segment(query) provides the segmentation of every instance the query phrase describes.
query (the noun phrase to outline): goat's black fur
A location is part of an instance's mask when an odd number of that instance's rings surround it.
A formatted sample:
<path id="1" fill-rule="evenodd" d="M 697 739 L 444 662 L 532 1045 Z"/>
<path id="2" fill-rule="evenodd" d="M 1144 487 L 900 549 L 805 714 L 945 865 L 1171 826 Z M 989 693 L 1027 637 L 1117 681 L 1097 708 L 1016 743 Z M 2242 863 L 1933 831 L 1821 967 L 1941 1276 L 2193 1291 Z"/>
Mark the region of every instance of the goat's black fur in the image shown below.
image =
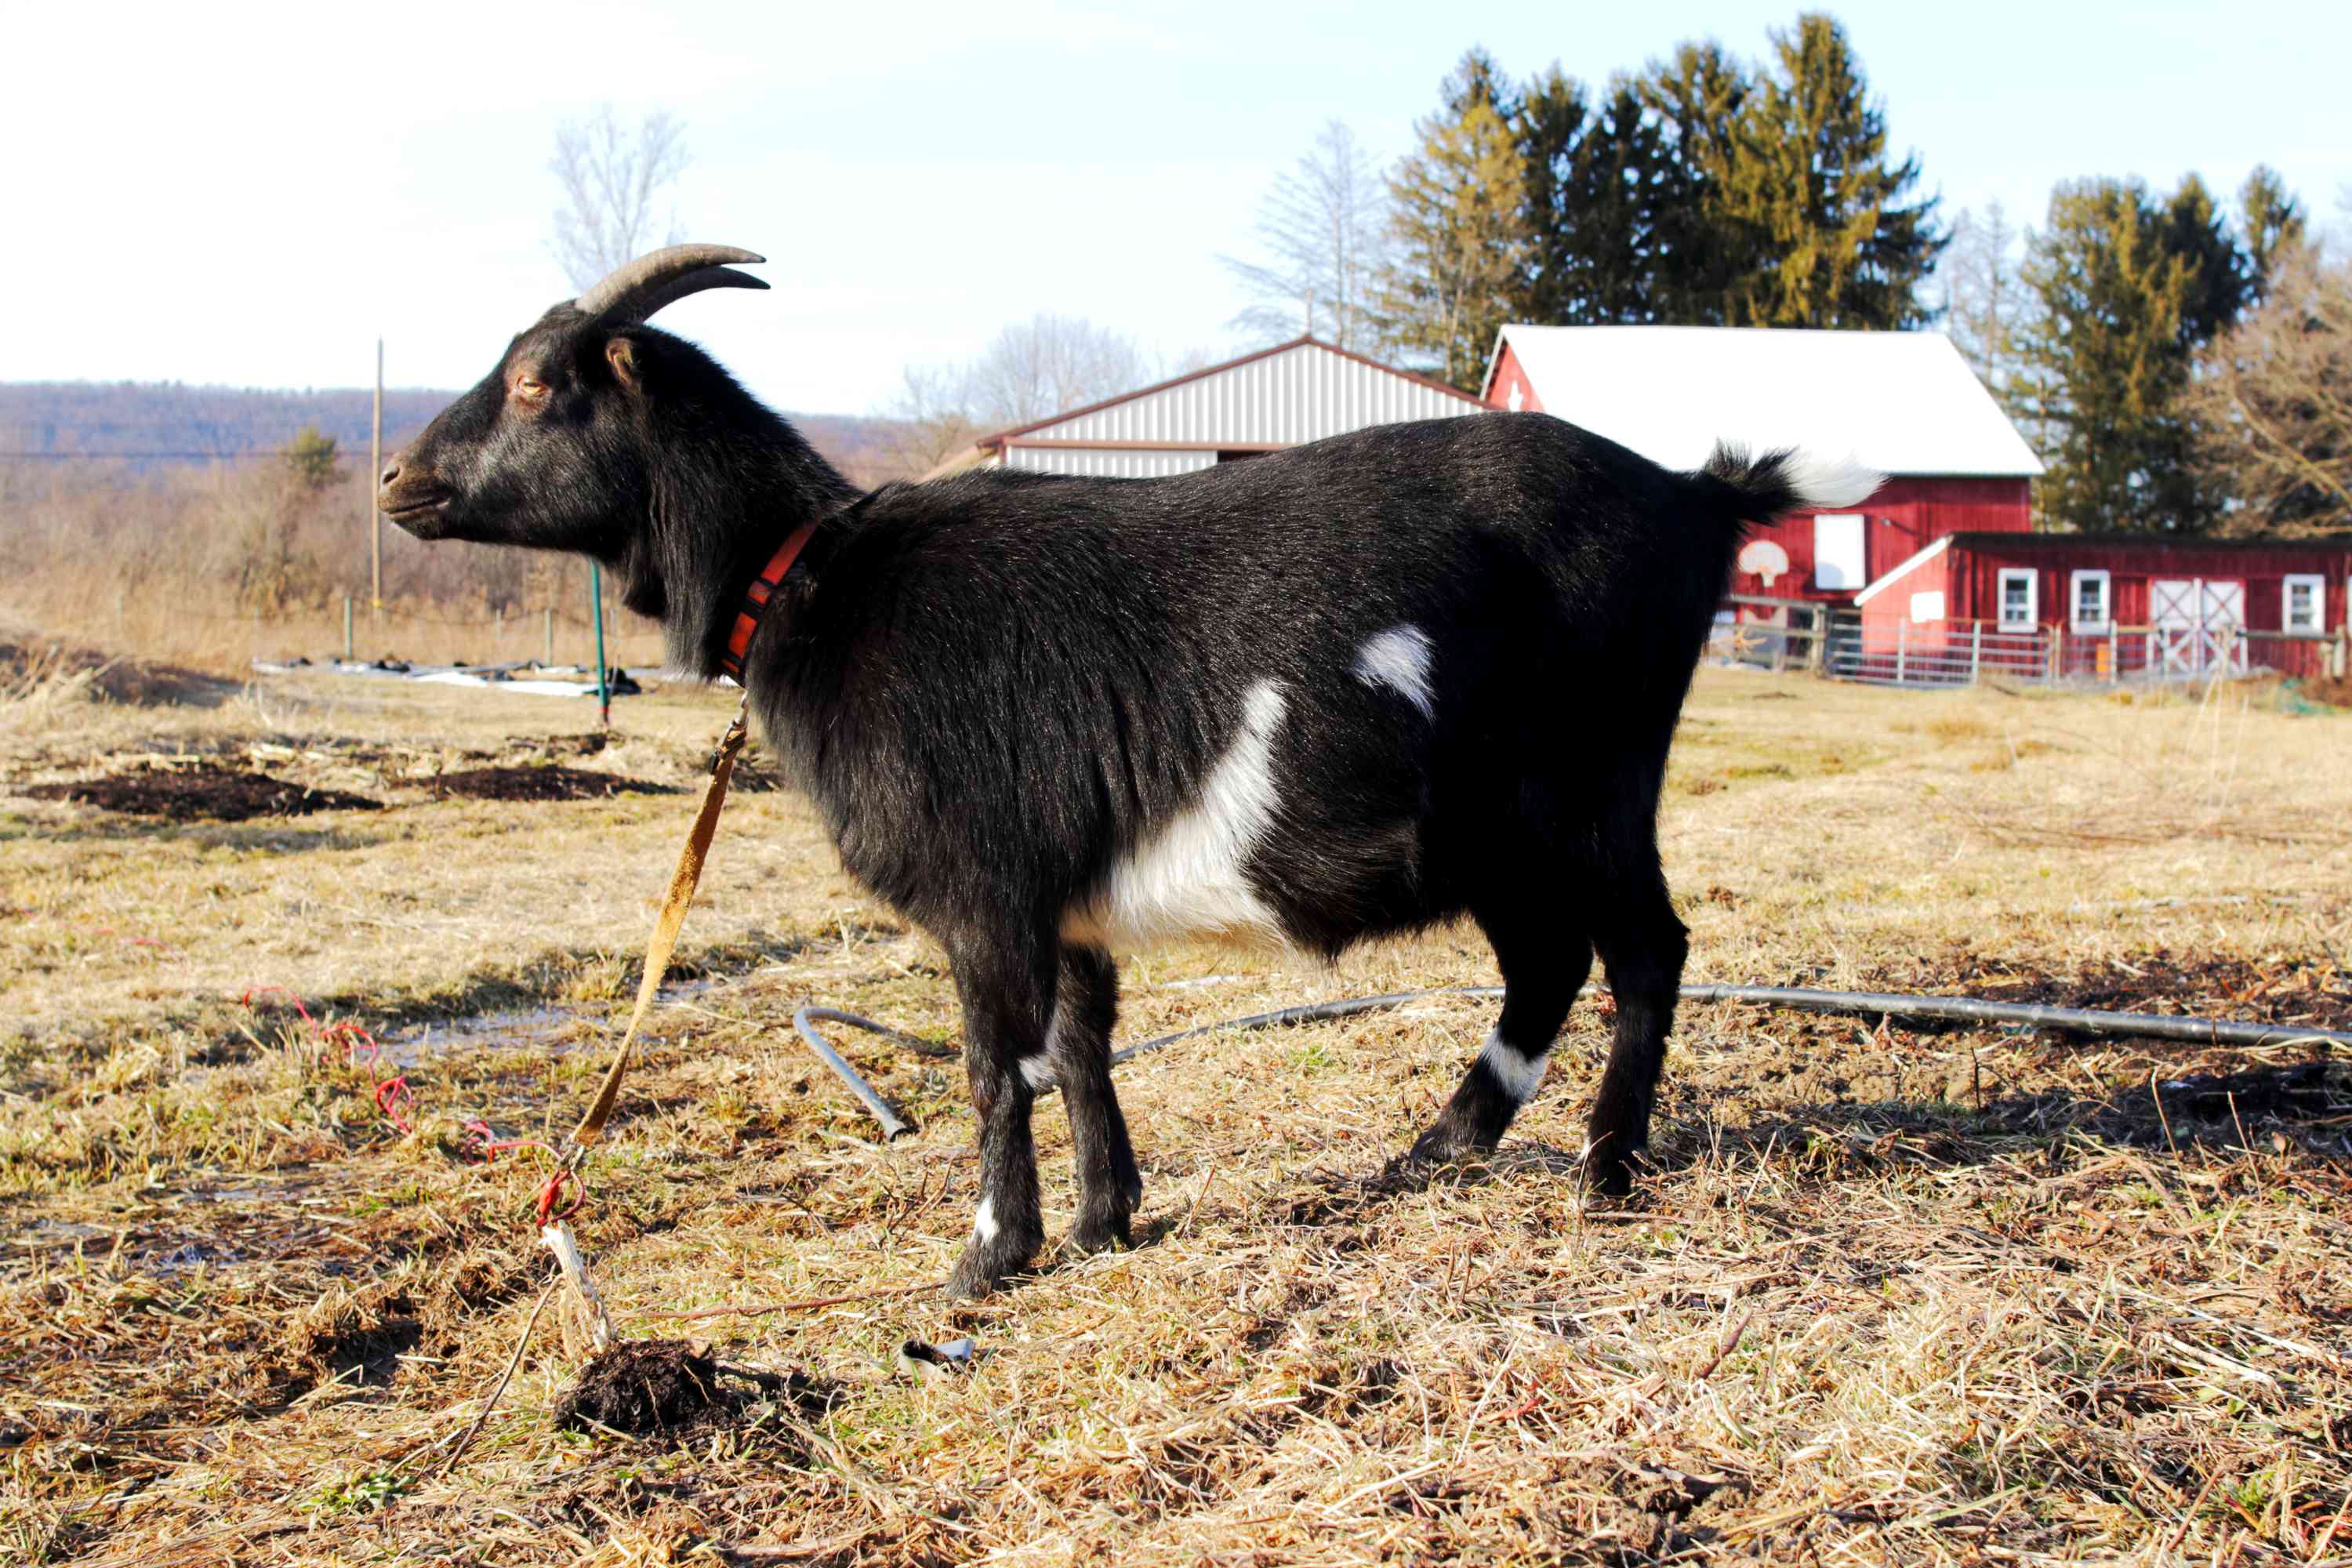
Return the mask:
<path id="1" fill-rule="evenodd" d="M 582 551 L 622 575 L 628 605 L 664 620 L 676 660 L 712 675 L 743 587 L 783 536 L 812 517 L 820 526 L 751 645 L 744 675 L 760 724 L 819 805 L 850 872 L 941 941 L 957 976 L 983 1163 L 981 1215 L 953 1283 L 979 1293 L 1028 1263 L 1043 1239 L 1028 1121 L 1038 1088 L 1061 1084 L 1076 1135 L 1081 1247 L 1124 1239 L 1141 1182 L 1107 1068 L 1118 986 L 1109 944 L 1201 927 L 1253 926 L 1318 952 L 1469 913 L 1491 939 L 1507 986 L 1498 1030 L 1412 1157 L 1436 1162 L 1489 1150 L 1528 1095 L 1597 949 L 1617 997 L 1616 1040 L 1591 1116 L 1590 1162 L 1601 1185 L 1622 1190 L 1643 1147 L 1685 947 L 1655 851 L 1654 819 L 1670 737 L 1746 522 L 1804 504 L 1852 504 L 1857 475 L 1802 481 L 1787 453 L 1751 462 L 1723 451 L 1698 474 L 1679 474 L 1549 416 L 1496 414 L 1371 429 L 1179 478 L 1135 482 L 982 471 L 861 495 L 698 349 L 649 327 L 608 331 L 560 306 L 513 342 L 499 370 L 440 416 L 384 475 L 385 509 L 415 533 Z"/>

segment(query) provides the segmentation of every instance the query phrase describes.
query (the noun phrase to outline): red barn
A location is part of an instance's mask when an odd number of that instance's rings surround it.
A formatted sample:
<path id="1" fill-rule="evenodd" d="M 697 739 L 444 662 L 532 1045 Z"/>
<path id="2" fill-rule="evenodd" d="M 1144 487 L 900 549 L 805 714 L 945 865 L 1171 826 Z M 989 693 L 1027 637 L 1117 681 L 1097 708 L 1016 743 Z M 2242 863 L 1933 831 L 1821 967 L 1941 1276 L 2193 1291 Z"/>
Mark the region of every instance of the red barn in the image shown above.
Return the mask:
<path id="1" fill-rule="evenodd" d="M 1843 605 L 1886 572 L 1936 541 L 1963 531 L 2025 532 L 2031 529 L 2030 482 L 2043 468 L 1957 350 L 1941 334 L 1687 327 L 1503 327 L 1488 370 L 1484 397 L 1492 407 L 1550 412 L 1678 469 L 1699 467 L 1719 438 L 1759 449 L 1794 445 L 1831 457 L 1853 456 L 1889 475 L 1886 486 L 1849 512 L 1795 516 L 1758 531 L 1741 554 L 1734 593 Z"/>
<path id="2" fill-rule="evenodd" d="M 2115 535 L 1966 531 L 1944 537 L 1887 572 L 1859 595 L 1860 637 L 1842 653 L 1849 672 L 1886 679 L 1899 661 L 1904 680 L 1963 679 L 1988 667 L 2036 677 L 2191 676 L 2268 668 L 2307 677 L 2338 671 L 2352 631 L 2352 539 L 2232 540 Z"/>

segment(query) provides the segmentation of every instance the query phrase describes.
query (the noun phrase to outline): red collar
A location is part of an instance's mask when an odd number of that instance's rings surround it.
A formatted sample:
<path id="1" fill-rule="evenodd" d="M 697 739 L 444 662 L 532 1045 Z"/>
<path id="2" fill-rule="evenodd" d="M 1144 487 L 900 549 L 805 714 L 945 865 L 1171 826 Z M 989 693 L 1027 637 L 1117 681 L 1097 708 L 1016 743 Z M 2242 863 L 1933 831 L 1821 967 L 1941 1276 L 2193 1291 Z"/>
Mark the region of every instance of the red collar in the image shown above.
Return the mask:
<path id="1" fill-rule="evenodd" d="M 815 531 L 814 520 L 801 526 L 783 542 L 747 589 L 719 665 L 721 673 L 740 682 L 742 679 L 742 660 L 770 598 L 781 585 Z"/>

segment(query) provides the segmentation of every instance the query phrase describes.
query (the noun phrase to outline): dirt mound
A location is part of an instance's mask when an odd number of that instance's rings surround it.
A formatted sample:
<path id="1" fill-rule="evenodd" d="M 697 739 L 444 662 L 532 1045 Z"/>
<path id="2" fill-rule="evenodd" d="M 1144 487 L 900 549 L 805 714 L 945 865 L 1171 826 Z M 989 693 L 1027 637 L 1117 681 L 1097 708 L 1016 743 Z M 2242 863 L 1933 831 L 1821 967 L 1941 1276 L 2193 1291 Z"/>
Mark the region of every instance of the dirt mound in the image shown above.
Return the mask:
<path id="1" fill-rule="evenodd" d="M 2345 709 L 2352 709 L 2352 676 L 2305 679 L 2299 686 L 2299 695 L 2311 701 Z"/>
<path id="2" fill-rule="evenodd" d="M 181 667 L 121 657 L 43 637 L 17 628 L 0 627 L 0 693 L 27 696 L 41 690 L 134 706 L 217 707 L 242 689 L 238 683 Z"/>
<path id="3" fill-rule="evenodd" d="M 490 766 L 442 774 L 430 782 L 436 798 L 450 795 L 493 801 L 571 801 L 604 798 L 622 794 L 676 794 L 672 786 L 602 773 L 552 764 L 549 765 Z"/>
<path id="4" fill-rule="evenodd" d="M 808 1415 L 822 1412 L 831 1396 L 820 1384 L 799 1373 L 776 1374 L 722 1363 L 683 1341 L 645 1340 L 617 1342 L 591 1361 L 554 1408 L 558 1426 L 581 1432 L 602 1428 L 634 1436 L 673 1434 L 724 1423 L 761 1398 L 779 1395 Z"/>
<path id="5" fill-rule="evenodd" d="M 37 798 L 72 801 L 127 814 L 164 817 L 175 821 L 209 820 L 233 822 L 269 816 L 296 816 L 333 810 L 381 810 L 382 803 L 362 796 L 312 788 L 256 773 L 206 763 L 183 769 L 135 771 L 88 781 L 21 786 L 22 793 Z"/>

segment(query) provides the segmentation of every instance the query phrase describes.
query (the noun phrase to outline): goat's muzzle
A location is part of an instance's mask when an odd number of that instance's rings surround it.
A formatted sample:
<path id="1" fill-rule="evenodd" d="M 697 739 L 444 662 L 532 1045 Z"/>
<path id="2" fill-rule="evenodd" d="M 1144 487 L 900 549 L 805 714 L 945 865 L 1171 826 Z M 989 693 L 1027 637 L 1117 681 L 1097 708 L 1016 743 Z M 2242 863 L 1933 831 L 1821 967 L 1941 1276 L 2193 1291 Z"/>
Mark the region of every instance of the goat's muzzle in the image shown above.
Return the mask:
<path id="1" fill-rule="evenodd" d="M 400 458 L 395 456 L 379 477 L 377 508 L 396 524 L 419 538 L 432 538 L 435 523 L 447 510 L 456 491 L 429 472 L 413 473 L 404 470 Z"/>

